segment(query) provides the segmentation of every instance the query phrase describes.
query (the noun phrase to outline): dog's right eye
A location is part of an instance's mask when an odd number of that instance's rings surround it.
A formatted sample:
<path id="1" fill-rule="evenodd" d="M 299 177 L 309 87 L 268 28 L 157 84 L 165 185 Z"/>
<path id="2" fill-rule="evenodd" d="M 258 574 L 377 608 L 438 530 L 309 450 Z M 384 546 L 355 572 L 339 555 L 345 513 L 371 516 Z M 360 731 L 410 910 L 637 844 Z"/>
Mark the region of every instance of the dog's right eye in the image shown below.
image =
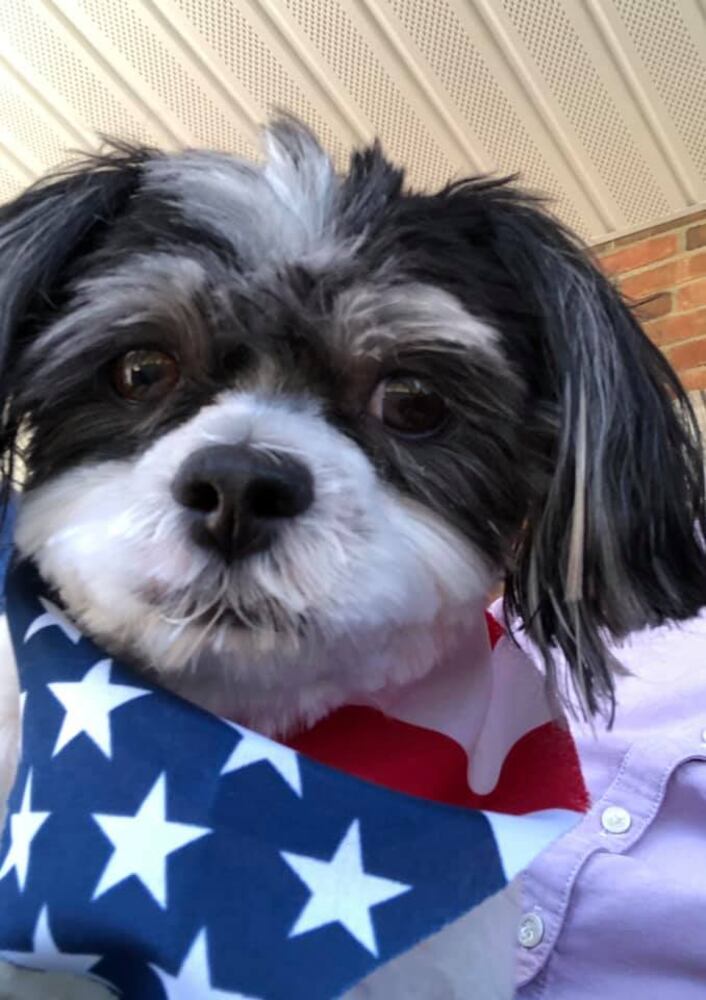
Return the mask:
<path id="1" fill-rule="evenodd" d="M 405 373 L 384 378 L 378 385 L 370 402 L 370 412 L 390 430 L 405 437 L 424 437 L 437 431 L 446 423 L 448 412 L 445 401 L 426 380 Z"/>
<path id="2" fill-rule="evenodd" d="M 115 361 L 111 370 L 111 380 L 115 389 L 122 397 L 134 402 L 156 402 L 170 393 L 180 380 L 180 371 L 176 360 L 168 354 L 155 350 L 132 350 Z"/>

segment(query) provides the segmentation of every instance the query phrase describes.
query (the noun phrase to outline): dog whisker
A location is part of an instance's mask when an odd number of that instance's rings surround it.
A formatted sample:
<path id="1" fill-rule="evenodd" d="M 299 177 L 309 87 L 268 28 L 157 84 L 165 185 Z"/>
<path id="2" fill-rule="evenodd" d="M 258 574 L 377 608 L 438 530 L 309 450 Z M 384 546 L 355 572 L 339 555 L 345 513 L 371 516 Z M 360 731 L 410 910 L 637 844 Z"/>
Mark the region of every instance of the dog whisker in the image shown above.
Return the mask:
<path id="1" fill-rule="evenodd" d="M 518 621 L 545 661 L 548 682 L 555 685 L 559 654 L 567 660 L 586 713 L 611 705 L 615 664 L 607 641 L 634 628 L 692 616 L 706 601 L 704 474 L 695 418 L 677 378 L 581 245 L 534 199 L 506 180 L 470 177 L 432 195 L 412 193 L 378 146 L 354 156 L 349 172 L 340 172 L 308 131 L 291 123 L 270 138 L 276 152 L 259 165 L 196 151 L 163 154 L 124 146 L 33 188 L 0 212 L 0 297 L 7 366 L 0 435 L 7 483 L 25 462 L 28 486 L 17 523 L 17 544 L 77 616 L 169 685 L 171 677 L 190 671 L 182 689 L 198 700 L 203 674 L 245 720 L 251 712 L 272 731 L 290 724 L 305 701 L 307 721 L 356 688 L 432 668 L 442 641 L 505 573 L 506 619 Z"/>

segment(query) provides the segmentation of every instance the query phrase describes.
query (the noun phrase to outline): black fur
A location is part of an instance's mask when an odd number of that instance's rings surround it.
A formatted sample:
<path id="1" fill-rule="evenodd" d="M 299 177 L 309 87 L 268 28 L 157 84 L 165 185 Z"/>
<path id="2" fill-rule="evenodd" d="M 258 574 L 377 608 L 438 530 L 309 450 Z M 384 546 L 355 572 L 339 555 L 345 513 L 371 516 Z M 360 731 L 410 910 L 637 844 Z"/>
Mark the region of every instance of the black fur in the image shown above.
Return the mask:
<path id="1" fill-rule="evenodd" d="M 691 617 L 706 603 L 705 510 L 702 454 L 695 419 L 679 382 L 616 292 L 590 261 L 583 247 L 536 203 L 507 182 L 476 178 L 429 196 L 403 192 L 402 174 L 386 162 L 377 146 L 355 156 L 338 192 L 336 230 L 341 239 L 357 239 L 356 252 L 326 269 L 286 265 L 257 272 L 210 224 L 199 225 L 169 195 L 144 184 L 145 169 L 160 153 L 119 147 L 115 153 L 33 189 L 0 212 L 0 385 L 4 402 L 2 434 L 6 481 L 11 479 L 20 426 L 27 427 L 29 483 L 35 485 L 80 462 L 138 453 L 160 434 L 188 418 L 226 386 L 250 385 L 266 358 L 277 370 L 276 392 L 317 397 L 330 419 L 360 444 L 386 480 L 456 524 L 506 580 L 506 605 L 543 653 L 551 679 L 556 649 L 567 655 L 586 712 L 612 704 L 612 666 L 605 642 L 642 626 Z M 384 343 L 373 365 L 351 357 L 332 320 L 338 296 L 354 287 L 377 287 L 382 295 L 412 282 L 443 289 L 498 332 L 502 361 L 482 351 L 423 341 Z M 157 253 L 194 261 L 208 273 L 208 283 L 165 319 L 163 302 L 151 316 L 131 318 L 129 296 L 111 319 L 86 327 L 92 309 L 81 312 L 76 283 L 133 267 L 136 291 L 145 265 Z M 402 369 L 429 379 L 447 399 L 452 418 L 442 433 L 427 440 L 407 442 L 385 432 L 366 416 L 366 401 L 380 376 Z M 144 411 L 121 400 L 111 391 L 108 372 L 113 358 L 135 346 L 157 347 L 179 356 L 185 376 L 181 389 L 165 403 Z M 45 332 L 61 321 L 62 336 L 52 341 Z M 235 371 L 223 359 L 239 357 Z"/>

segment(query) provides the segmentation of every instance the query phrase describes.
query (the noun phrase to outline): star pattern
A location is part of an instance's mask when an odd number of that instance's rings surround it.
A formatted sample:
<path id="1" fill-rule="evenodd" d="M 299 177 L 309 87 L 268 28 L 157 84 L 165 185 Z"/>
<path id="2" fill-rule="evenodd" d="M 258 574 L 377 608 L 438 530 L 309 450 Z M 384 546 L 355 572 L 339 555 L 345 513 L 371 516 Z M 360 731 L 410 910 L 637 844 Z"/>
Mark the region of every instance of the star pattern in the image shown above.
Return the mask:
<path id="1" fill-rule="evenodd" d="M 249 730 L 228 721 L 228 725 L 240 733 L 241 738 L 222 768 L 222 775 L 242 769 L 256 763 L 263 762 L 269 763 L 294 792 L 301 798 L 302 792 L 301 775 L 298 756 L 294 750 Z"/>
<path id="2" fill-rule="evenodd" d="M 371 908 L 409 891 L 412 887 L 399 882 L 366 873 L 363 868 L 359 820 L 355 820 L 350 826 L 331 859 L 327 861 L 288 852 L 281 852 L 285 861 L 309 889 L 311 895 L 290 931 L 290 938 L 338 921 L 364 948 L 374 955 L 378 954 L 377 942 L 370 912 Z"/>
<path id="3" fill-rule="evenodd" d="M 40 595 L 39 601 L 44 609 L 44 613 L 33 620 L 26 631 L 23 642 L 27 643 L 35 635 L 44 629 L 52 627 L 58 627 L 72 644 L 77 644 L 82 637 L 80 632 L 73 623 L 69 621 L 60 609 L 53 603 Z"/>
<path id="4" fill-rule="evenodd" d="M 206 930 L 202 929 L 195 938 L 176 975 L 172 976 L 152 963 L 151 967 L 160 980 L 166 994 L 166 1000 L 194 1000 L 194 998 L 208 996 L 210 1000 L 258 1000 L 254 997 L 249 997 L 243 994 L 219 989 L 213 986 L 210 980 Z"/>
<path id="5" fill-rule="evenodd" d="M 5 949 L 6 971 L 24 988 L 24 968 L 88 977 L 85 983 L 73 979 L 66 995 L 89 994 L 99 986 L 98 968 L 122 997 L 141 996 L 147 988 L 165 1000 L 257 1000 L 251 994 L 307 1000 L 312 996 L 339 996 L 380 965 L 407 951 L 439 926 L 493 893 L 567 820 L 548 813 L 509 818 L 442 806 L 326 765 L 198 708 L 141 678 L 136 688 L 130 667 L 109 659 L 47 600 L 33 566 L 22 562 L 8 582 L 8 615 L 14 619 L 24 721 L 21 776 L 11 797 L 0 862 L 0 959 Z M 358 734 L 365 755 L 376 749 L 374 733 L 364 726 Z M 358 745 L 344 726 L 332 740 L 345 738 L 354 753 Z M 51 789 L 50 813 L 33 809 Z M 537 773 L 539 802 L 546 782 L 546 769 Z M 52 975 L 41 979 L 51 989 Z"/>
<path id="6" fill-rule="evenodd" d="M 19 811 L 10 815 L 9 821 L 10 829 L 10 847 L 0 869 L 0 879 L 4 878 L 11 870 L 15 870 L 20 889 L 24 890 L 29 865 L 30 853 L 34 838 L 51 814 L 47 812 L 32 811 L 31 807 L 32 789 L 32 771 L 27 776 L 21 806 Z"/>
<path id="7" fill-rule="evenodd" d="M 166 774 L 161 774 L 133 816 L 92 815 L 114 848 L 93 894 L 94 900 L 128 878 L 135 876 L 163 910 L 167 905 L 167 857 L 176 851 L 211 832 L 209 828 L 166 820 Z"/>
<path id="8" fill-rule="evenodd" d="M 53 751 L 54 757 L 77 736 L 84 733 L 106 757 L 112 758 L 112 746 L 110 716 L 115 709 L 135 699 L 149 695 L 150 691 L 127 685 L 110 683 L 111 660 L 105 659 L 98 662 L 77 682 L 54 682 L 47 686 L 66 712 Z"/>

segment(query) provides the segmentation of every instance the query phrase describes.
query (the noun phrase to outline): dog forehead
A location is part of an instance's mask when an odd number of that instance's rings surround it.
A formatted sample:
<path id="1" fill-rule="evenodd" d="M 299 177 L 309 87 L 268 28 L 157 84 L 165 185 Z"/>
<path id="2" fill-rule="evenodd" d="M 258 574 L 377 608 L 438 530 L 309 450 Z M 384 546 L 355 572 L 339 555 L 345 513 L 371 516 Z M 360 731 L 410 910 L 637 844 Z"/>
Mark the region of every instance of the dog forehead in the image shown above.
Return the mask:
<path id="1" fill-rule="evenodd" d="M 169 202 L 193 228 L 212 233 L 232 248 L 242 268 L 248 271 L 299 263 L 322 268 L 350 252 L 350 242 L 339 233 L 339 199 L 340 183 L 329 157 L 311 136 L 298 134 L 285 140 L 270 134 L 266 142 L 267 158 L 261 163 L 248 162 L 222 153 L 194 151 L 153 159 L 144 168 L 143 193 Z"/>

